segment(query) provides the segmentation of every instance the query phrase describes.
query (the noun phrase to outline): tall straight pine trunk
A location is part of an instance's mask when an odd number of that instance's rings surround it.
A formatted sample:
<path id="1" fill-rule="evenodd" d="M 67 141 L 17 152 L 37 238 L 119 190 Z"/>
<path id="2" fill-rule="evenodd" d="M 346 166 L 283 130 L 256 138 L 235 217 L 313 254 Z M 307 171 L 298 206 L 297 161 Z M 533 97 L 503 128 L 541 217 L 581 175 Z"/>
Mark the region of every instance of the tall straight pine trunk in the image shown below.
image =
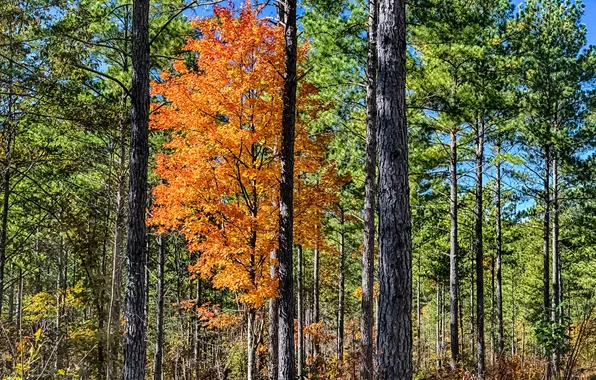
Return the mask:
<path id="1" fill-rule="evenodd" d="M 145 271 L 147 255 L 147 243 L 145 217 L 147 202 L 148 131 L 149 113 L 149 72 L 150 68 L 149 53 L 149 0 L 133 0 L 133 21 L 132 25 L 133 55 L 132 64 L 133 68 L 132 91 L 132 120 L 130 158 L 129 191 L 128 201 L 129 207 L 127 243 L 127 277 L 124 368 L 123 380 L 142 380 L 145 376 L 146 344 L 146 318 Z"/>
<path id="2" fill-rule="evenodd" d="M 283 100 L 281 148 L 281 171 L 279 215 L 279 249 L 278 253 L 279 271 L 279 293 L 278 310 L 279 318 L 278 347 L 279 351 L 278 378 L 284 380 L 294 380 L 296 372 L 294 357 L 294 322 L 293 273 L 293 194 L 295 126 L 297 81 L 297 41 L 296 18 L 296 0 L 286 0 L 283 15 L 283 24 L 285 28 L 285 62 Z"/>
<path id="3" fill-rule="evenodd" d="M 366 130 L 365 194 L 364 207 L 364 244 L 362 264 L 362 305 L 361 340 L 362 356 L 360 374 L 362 380 L 372 380 L 374 375 L 373 359 L 374 341 L 373 343 L 374 303 L 373 289 L 374 283 L 375 215 L 377 170 L 377 117 L 376 96 L 377 54 L 376 32 L 378 15 L 377 8 L 377 0 L 369 0 L 368 37 L 367 91 L 366 100 L 367 111 Z"/>
<path id="4" fill-rule="evenodd" d="M 550 258 L 550 219 L 551 197 L 550 188 L 551 154 L 551 146 L 549 142 L 544 149 L 544 165 L 545 163 L 543 178 L 544 215 L 543 226 L 543 306 L 543 321 L 545 324 L 549 322 L 551 318 L 549 311 L 551 306 L 550 293 L 550 266 L 549 262 Z M 552 362 L 551 364 L 548 360 L 545 367 L 545 376 L 547 380 L 551 379 Z M 547 129 L 547 135 L 550 136 L 550 125 Z"/>
<path id="5" fill-rule="evenodd" d="M 450 288 L 450 337 L 451 359 L 451 368 L 456 370 L 459 359 L 458 312 L 459 295 L 458 292 L 458 198 L 457 159 L 457 137 L 455 129 L 450 130 L 450 228 L 450 280 L 449 284 Z"/>
<path id="6" fill-rule="evenodd" d="M 560 282 L 560 267 L 559 232 L 559 194 L 558 190 L 559 182 L 558 161 L 556 156 L 557 152 L 553 147 L 552 153 L 553 157 L 551 162 L 552 168 L 552 264 L 552 305 L 551 316 L 553 329 L 557 329 L 560 325 L 560 311 L 559 307 L 561 303 Z M 552 358 L 553 376 L 558 380 L 560 376 L 560 358 L 558 350 L 554 350 Z"/>
<path id="7" fill-rule="evenodd" d="M 380 290 L 379 303 L 377 353 L 377 380 L 399 380 L 412 378 L 412 331 L 411 310 L 412 304 L 411 219 L 409 196 L 408 169 L 408 143 L 406 119 L 406 93 L 405 89 L 406 49 L 405 0 L 379 0 L 379 17 L 377 41 L 378 45 L 378 66 L 377 87 L 379 182 L 379 250 L 380 254 L 379 275 Z"/>
<path id="8" fill-rule="evenodd" d="M 477 368 L 477 374 L 480 379 L 484 379 L 486 374 L 485 359 L 485 333 L 484 328 L 485 322 L 484 287 L 484 270 L 483 263 L 484 259 L 483 240 L 483 175 L 484 153 L 484 120 L 477 122 L 476 131 L 476 193 L 475 197 L 476 201 L 475 242 L 475 247 L 476 259 L 475 263 L 476 271 L 476 334 Z"/>
<path id="9" fill-rule="evenodd" d="M 499 138 L 496 147 L 497 158 L 496 167 L 496 291 L 497 323 L 497 353 L 499 360 L 504 351 L 504 336 L 503 313 L 502 275 L 502 208 L 501 181 L 502 183 L 501 170 L 501 161 L 499 156 L 501 152 L 501 142 Z"/>

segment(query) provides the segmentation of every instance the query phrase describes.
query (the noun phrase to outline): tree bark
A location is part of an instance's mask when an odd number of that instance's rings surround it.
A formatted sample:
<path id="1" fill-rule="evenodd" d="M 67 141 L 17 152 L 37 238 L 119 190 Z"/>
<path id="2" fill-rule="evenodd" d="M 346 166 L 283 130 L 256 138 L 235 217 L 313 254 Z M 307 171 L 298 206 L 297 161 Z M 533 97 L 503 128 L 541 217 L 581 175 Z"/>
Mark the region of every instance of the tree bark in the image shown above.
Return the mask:
<path id="1" fill-rule="evenodd" d="M 459 301 L 458 288 L 458 198 L 457 159 L 457 138 L 455 129 L 450 130 L 450 227 L 450 320 L 450 337 L 451 359 L 451 366 L 452 370 L 456 370 L 459 360 L 459 345 L 458 322 L 458 305 Z"/>
<path id="2" fill-rule="evenodd" d="M 483 175 L 484 153 L 484 121 L 477 122 L 476 133 L 476 193 L 475 197 L 476 201 L 475 243 L 476 263 L 476 324 L 477 366 L 477 374 L 480 379 L 484 379 L 486 370 L 485 363 L 485 343 L 484 324 L 485 320 L 484 295 L 484 270 L 483 263 L 484 259 L 483 242 Z"/>
<path id="3" fill-rule="evenodd" d="M 550 256 L 550 238 L 551 240 L 550 221 L 551 196 L 550 192 L 551 148 L 550 143 L 545 145 L 544 156 L 544 162 L 545 164 L 543 181 L 544 185 L 544 209 L 543 232 L 543 321 L 545 324 L 549 322 L 551 318 L 549 311 L 551 306 L 550 291 L 550 270 L 549 266 Z M 552 365 L 547 361 L 545 371 L 545 376 L 547 380 L 550 380 Z M 547 135 L 550 136 L 550 126 L 547 129 Z M 549 354 L 545 352 L 547 358 Z"/>
<path id="4" fill-rule="evenodd" d="M 515 285 L 515 273 L 513 270 L 512 274 L 511 293 L 511 298 L 512 318 L 511 322 L 512 324 L 512 331 L 511 352 L 512 356 L 515 355 L 516 351 L 516 331 L 515 327 L 516 323 L 516 318 L 515 297 L 516 297 L 515 290 L 516 290 Z"/>
<path id="5" fill-rule="evenodd" d="M 422 360 L 422 326 L 421 303 L 421 258 L 419 252 L 417 260 L 417 284 L 416 297 L 417 319 L 417 369 L 419 370 L 421 366 Z"/>
<path id="6" fill-rule="evenodd" d="M 367 75 L 367 87 L 366 104 L 367 108 L 366 131 L 366 145 L 364 219 L 364 241 L 362 267 L 362 301 L 361 344 L 362 356 L 360 374 L 362 380 L 373 380 L 374 372 L 373 358 L 374 344 L 373 338 L 374 308 L 374 267 L 375 245 L 375 224 L 377 172 L 377 114 L 376 101 L 377 51 L 376 34 L 378 17 L 377 6 L 377 0 L 369 0 L 368 8 L 369 12 L 368 21 L 368 52 Z"/>
<path id="7" fill-rule="evenodd" d="M 200 360 L 201 348 L 200 335 L 201 321 L 198 314 L 198 310 L 202 305 L 202 281 L 200 275 L 197 275 L 196 279 L 195 310 L 194 320 L 195 324 L 194 328 L 193 345 L 193 362 L 195 377 L 198 380 L 200 377 L 200 368 L 199 364 Z"/>
<path id="8" fill-rule="evenodd" d="M 341 374 L 343 370 L 344 339 L 344 320 L 345 298 L 345 257 L 346 253 L 345 242 L 345 223 L 344 210 L 340 208 L 340 248 L 339 273 L 338 302 L 337 327 L 337 350 L 336 354 L 338 366 L 338 373 Z"/>
<path id="9" fill-rule="evenodd" d="M 163 323 L 164 317 L 164 254 L 163 237 L 161 234 L 156 237 L 157 245 L 157 273 L 156 296 L 156 305 L 157 309 L 156 316 L 156 338 L 154 360 L 154 380 L 161 380 L 163 377 L 162 369 L 163 363 L 163 353 L 164 331 Z"/>
<path id="10" fill-rule="evenodd" d="M 379 380 L 399 380 L 412 378 L 412 332 L 411 309 L 412 305 L 411 218 L 409 199 L 408 166 L 408 143 L 406 119 L 405 65 L 406 55 L 405 1 L 379 0 L 378 47 L 378 79 L 377 86 L 379 182 L 379 248 L 380 254 L 379 277 L 380 288 L 379 307 L 379 325 L 377 349 L 377 368 Z"/>
<path id="11" fill-rule="evenodd" d="M 438 278 L 437 277 L 436 290 L 436 307 L 437 317 L 436 321 L 435 342 L 436 358 L 437 358 L 436 362 L 436 366 L 438 370 L 442 367 L 442 349 L 441 334 L 442 336 L 441 329 L 441 289 L 440 291 L 441 286 Z"/>
<path id="12" fill-rule="evenodd" d="M 116 201 L 116 208 L 114 228 L 112 268 L 110 299 L 110 307 L 108 315 L 108 323 L 106 341 L 106 349 L 108 350 L 107 376 L 107 380 L 118 377 L 118 357 L 120 342 L 116 342 L 112 343 L 113 335 L 117 336 L 120 329 L 121 300 L 122 286 L 122 245 L 125 214 L 124 210 L 125 178 L 126 153 L 125 144 L 125 129 L 127 125 L 126 119 L 124 117 L 121 121 L 119 141 L 120 145 L 120 149 L 119 156 Z M 126 95 L 123 93 L 121 104 L 125 104 Z"/>
<path id="13" fill-rule="evenodd" d="M 149 53 L 149 0 L 133 0 L 133 20 L 132 25 L 133 51 L 132 64 L 133 68 L 132 91 L 132 119 L 130 157 L 129 192 L 128 203 L 129 207 L 127 245 L 127 279 L 124 366 L 123 376 L 124 380 L 142 380 L 145 376 L 146 342 L 146 319 L 145 278 L 147 242 L 145 219 L 147 203 L 148 138 L 149 104 L 150 99 L 149 88 L 149 72 L 150 68 Z"/>
<path id="14" fill-rule="evenodd" d="M 278 380 L 278 328 L 279 324 L 278 311 L 278 298 L 276 297 L 269 300 L 269 343 L 268 380 Z M 277 268 L 275 263 L 277 260 L 277 250 L 272 250 L 270 254 L 270 275 L 272 279 L 277 279 Z"/>
<path id="15" fill-rule="evenodd" d="M 279 337 L 278 335 L 279 348 L 278 378 L 285 380 L 295 380 L 294 339 L 294 310 L 293 287 L 293 194 L 294 160 L 295 120 L 296 114 L 297 68 L 296 0 L 286 0 L 282 23 L 285 27 L 285 62 L 282 119 L 281 154 L 280 159 L 281 171 L 279 217 L 279 242 L 278 246 L 279 272 Z"/>
<path id="16" fill-rule="evenodd" d="M 496 146 L 497 159 L 496 166 L 496 287 L 497 325 L 497 352 L 499 360 L 504 351 L 504 335 L 503 312 L 502 278 L 502 214 L 501 184 L 502 180 L 501 175 L 501 161 L 499 157 L 501 150 L 500 138 Z"/>
<path id="17" fill-rule="evenodd" d="M 10 179 L 11 175 L 10 164 L 12 147 L 10 125 L 4 134 L 7 134 L 4 139 L 8 139 L 5 143 L 6 155 L 5 153 L 6 166 L 3 175 L 3 195 L 1 220 L 0 243 L 0 317 L 2 316 L 4 292 L 4 285 L 5 281 L 4 278 L 6 263 L 6 256 L 8 224 L 8 215 L 10 203 Z"/>
<path id="18" fill-rule="evenodd" d="M 559 271 L 560 267 L 559 236 L 559 196 L 558 192 L 559 178 L 558 168 L 555 147 L 552 151 L 553 156 L 551 166 L 552 164 L 552 293 L 552 302 L 551 321 L 554 329 L 560 327 L 560 311 L 559 307 L 561 303 L 560 290 L 560 275 Z M 558 349 L 553 350 L 552 360 L 553 374 L 555 379 L 559 379 L 560 375 L 560 359 Z"/>
<path id="19" fill-rule="evenodd" d="M 549 321 L 550 293 L 550 275 L 549 271 L 550 249 L 550 181 L 551 155 L 551 149 L 550 145 L 545 146 L 544 159 L 545 164 L 544 175 L 544 210 L 543 233 L 543 317 L 545 321 Z"/>
<path id="20" fill-rule="evenodd" d="M 247 375 L 247 380 L 256 380 L 258 377 L 256 366 L 256 354 L 257 346 L 256 348 L 255 330 L 256 314 L 256 310 L 252 308 L 248 310 L 247 314 L 247 342 L 248 352 Z"/>
<path id="21" fill-rule="evenodd" d="M 298 379 L 302 379 L 304 375 L 304 341 L 303 330 L 304 326 L 303 293 L 303 250 L 301 245 L 297 245 L 297 250 L 297 320 L 297 350 Z"/>
<path id="22" fill-rule="evenodd" d="M 8 295 L 8 322 L 11 323 L 13 322 L 14 312 L 14 291 L 15 283 L 14 279 L 15 275 L 15 271 L 12 262 L 10 266 L 10 271 L 11 277 L 10 282 L 11 282 Z"/>
<path id="23" fill-rule="evenodd" d="M 320 305 L 319 301 L 320 297 L 319 288 L 319 254 L 318 241 L 319 237 L 317 228 L 316 234 L 316 238 L 315 247 L 313 254 L 313 322 L 318 323 L 320 319 Z M 319 340 L 315 336 L 313 343 L 313 357 L 316 361 L 319 353 Z"/>

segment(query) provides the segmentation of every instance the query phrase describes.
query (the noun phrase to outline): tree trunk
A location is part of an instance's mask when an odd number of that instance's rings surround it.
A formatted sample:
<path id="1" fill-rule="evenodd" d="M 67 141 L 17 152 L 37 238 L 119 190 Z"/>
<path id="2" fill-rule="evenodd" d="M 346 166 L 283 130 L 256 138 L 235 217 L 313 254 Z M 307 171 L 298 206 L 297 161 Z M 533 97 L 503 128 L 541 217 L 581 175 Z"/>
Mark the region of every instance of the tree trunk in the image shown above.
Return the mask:
<path id="1" fill-rule="evenodd" d="M 379 247 L 380 255 L 379 278 L 380 287 L 379 308 L 379 325 L 377 349 L 377 371 L 379 380 L 399 380 L 412 378 L 412 334 L 411 309 L 412 305 L 411 240 L 411 216 L 409 200 L 408 165 L 408 143 L 406 119 L 405 84 L 406 41 L 405 18 L 405 1 L 379 0 L 378 47 L 378 70 L 377 93 L 378 121 L 379 189 Z"/>
<path id="2" fill-rule="evenodd" d="M 561 302 L 560 291 L 560 275 L 559 271 L 560 267 L 559 236 L 559 196 L 558 192 L 559 180 L 558 166 L 557 164 L 556 151 L 553 147 L 552 170 L 552 286 L 553 290 L 552 299 L 552 308 L 551 315 L 553 328 L 558 328 L 560 325 L 560 306 Z M 560 360 L 558 346 L 554 348 L 552 358 L 553 374 L 556 380 L 560 378 Z"/>
<path id="3" fill-rule="evenodd" d="M 483 179 L 484 149 L 484 121 L 477 122 L 476 133 L 476 211 L 475 234 L 476 272 L 476 318 L 477 374 L 480 379 L 484 379 L 486 370 L 485 365 L 485 358 L 484 309 L 484 270 L 483 263 L 484 259 L 483 242 Z"/>
<path id="4" fill-rule="evenodd" d="M 285 380 L 295 380 L 294 339 L 294 310 L 293 287 L 293 193 L 294 165 L 294 151 L 296 104 L 297 78 L 296 70 L 297 60 L 296 0 L 286 0 L 283 21 L 285 28 L 285 63 L 282 120 L 281 153 L 280 158 L 281 171 L 279 213 L 279 249 L 278 253 L 279 265 L 279 348 L 278 378 Z"/>
<path id="5" fill-rule="evenodd" d="M 368 9 L 369 13 L 368 22 L 368 52 L 367 75 L 367 87 L 366 104 L 367 108 L 366 131 L 366 145 L 364 219 L 364 243 L 362 267 L 362 305 L 361 340 L 362 355 L 360 372 L 361 380 L 372 380 L 374 375 L 373 358 L 374 343 L 373 338 L 373 328 L 374 318 L 373 313 L 374 289 L 375 221 L 376 186 L 377 176 L 376 170 L 377 166 L 377 119 L 376 96 L 377 52 L 376 33 L 378 16 L 377 11 L 377 0 L 369 0 Z"/>
<path id="6" fill-rule="evenodd" d="M 198 310 L 202 305 L 202 281 L 200 275 L 197 275 L 196 280 L 195 310 L 194 321 L 195 321 L 193 341 L 193 365 L 195 374 L 195 378 L 198 380 L 200 376 L 200 365 L 199 367 L 200 360 L 201 348 L 200 335 L 201 321 L 198 315 Z"/>
<path id="7" fill-rule="evenodd" d="M 118 377 L 118 357 L 120 345 L 120 341 L 112 343 L 113 336 L 119 336 L 120 325 L 122 282 L 122 247 L 124 223 L 125 169 L 126 162 L 125 153 L 125 129 L 127 124 L 123 116 L 120 128 L 120 147 L 118 169 L 115 222 L 114 228 L 113 249 L 112 269 L 110 299 L 110 307 L 108 315 L 108 324 L 106 342 L 106 348 L 108 351 L 107 376 L 107 380 Z M 125 94 L 123 94 L 121 103 L 125 105 Z"/>
<path id="8" fill-rule="evenodd" d="M 345 257 L 346 253 L 345 242 L 345 223 L 344 210 L 340 208 L 340 245 L 339 276 L 338 303 L 337 326 L 337 353 L 338 372 L 341 374 L 343 370 L 344 336 L 344 320 L 345 298 Z"/>
<path id="9" fill-rule="evenodd" d="M 437 361 L 436 362 L 436 366 L 438 370 L 442 367 L 442 361 L 441 338 L 441 295 L 439 279 L 437 277 L 436 292 L 436 311 L 437 313 L 436 328 L 435 345 Z"/>
<path id="10" fill-rule="evenodd" d="M 5 154 L 4 155 L 5 166 L 2 179 L 3 193 L 0 238 L 0 318 L 2 317 L 4 296 L 6 257 L 8 226 L 8 221 L 10 201 L 10 194 L 11 164 L 14 141 L 13 121 L 14 117 L 13 112 L 13 78 L 12 76 L 14 72 L 13 61 L 14 52 L 13 35 L 9 27 L 9 40 L 10 44 L 9 53 L 9 70 L 7 102 L 7 111 L 5 124 L 3 128 L 2 141 Z"/>
<path id="11" fill-rule="evenodd" d="M 515 329 L 516 321 L 515 296 L 515 272 L 512 272 L 512 277 L 511 282 L 512 280 L 511 291 L 511 297 L 512 319 L 511 321 L 512 325 L 512 333 L 511 352 L 512 356 L 515 355 L 516 351 L 516 333 Z"/>
<path id="12" fill-rule="evenodd" d="M 6 254 L 8 221 L 8 217 L 10 194 L 10 180 L 11 172 L 9 163 L 11 158 L 10 149 L 11 141 L 6 142 L 8 149 L 5 158 L 7 162 L 3 175 L 3 195 L 0 238 L 0 318 L 2 315 L 4 292 L 4 278 L 6 263 Z M 10 130 L 6 133 L 10 135 Z M 9 135 L 7 139 L 11 139 Z"/>
<path id="13" fill-rule="evenodd" d="M 499 140 L 496 146 L 497 151 L 496 174 L 496 285 L 497 327 L 498 332 L 497 337 L 497 352 L 499 360 L 504 351 L 504 335 L 503 312 L 502 278 L 502 230 L 501 201 L 501 184 L 502 180 L 501 175 L 501 161 L 499 157 L 501 150 L 501 144 Z"/>
<path id="14" fill-rule="evenodd" d="M 17 326 L 20 333 L 22 331 L 23 309 L 23 296 L 24 298 L 23 289 L 23 272 L 20 266 L 17 271 L 18 280 L 17 285 L 17 297 L 16 314 L 16 318 Z"/>
<path id="15" fill-rule="evenodd" d="M 156 305 L 157 309 L 156 316 L 156 337 L 154 361 L 154 380 L 161 380 L 163 377 L 162 369 L 163 363 L 163 353 L 164 331 L 163 323 L 164 319 L 164 254 L 163 237 L 161 234 L 157 236 L 157 273 L 156 296 Z"/>
<path id="16" fill-rule="evenodd" d="M 458 324 L 458 305 L 459 301 L 458 288 L 458 198 L 457 159 L 457 138 L 455 129 L 450 130 L 450 227 L 450 321 L 450 337 L 451 359 L 451 366 L 452 370 L 456 370 L 459 360 L 459 347 Z"/>
<path id="17" fill-rule="evenodd" d="M 128 202 L 129 207 L 127 245 L 127 278 L 124 365 L 123 376 L 124 380 L 142 380 L 145 376 L 146 338 L 146 322 L 145 277 L 147 242 L 145 219 L 147 203 L 148 138 L 149 104 L 149 72 L 150 68 L 149 53 L 149 0 L 133 0 L 133 20 L 132 25 L 133 55 L 132 64 L 133 68 L 132 91 L 132 119 L 130 157 L 129 193 Z"/>
<path id="18" fill-rule="evenodd" d="M 14 277 L 15 277 L 13 264 L 11 262 L 10 269 L 11 278 L 10 281 L 10 286 L 8 296 L 8 322 L 11 323 L 13 322 L 14 312 L 14 290 L 15 284 Z"/>
<path id="19" fill-rule="evenodd" d="M 422 360 L 422 330 L 421 307 L 421 278 L 420 274 L 421 266 L 421 258 L 419 252 L 417 260 L 417 285 L 416 296 L 417 318 L 417 368 L 419 371 L 421 366 Z"/>
<path id="20" fill-rule="evenodd" d="M 64 326 L 64 319 L 66 311 L 65 305 L 65 301 L 67 286 L 67 275 L 68 271 L 67 264 L 67 256 L 64 251 L 62 238 L 61 235 L 59 244 L 58 253 L 57 278 L 56 287 L 57 294 L 56 298 L 57 302 L 56 315 L 56 353 L 55 370 L 66 369 L 66 361 L 65 359 L 67 355 L 65 346 L 66 334 Z M 17 309 L 21 308 L 20 304 Z"/>
<path id="21" fill-rule="evenodd" d="M 278 380 L 278 328 L 279 324 L 278 311 L 278 298 L 276 297 L 269 300 L 269 345 L 268 376 L 268 380 Z M 277 278 L 277 270 L 275 262 L 277 259 L 277 250 L 272 250 L 270 254 L 270 275 L 272 279 Z"/>
<path id="22" fill-rule="evenodd" d="M 314 253 L 313 251 L 313 322 L 318 324 L 320 319 L 319 288 L 319 257 L 318 240 L 319 236 L 317 231 Z M 313 357 L 316 361 L 319 353 L 319 341 L 317 337 L 314 337 L 313 348 Z"/>
<path id="23" fill-rule="evenodd" d="M 303 293 L 303 250 L 301 245 L 297 245 L 297 250 L 297 324 L 297 355 L 298 375 L 298 379 L 302 379 L 304 375 L 304 341 L 303 330 L 304 326 Z"/>
<path id="24" fill-rule="evenodd" d="M 247 380 L 255 380 L 259 377 L 256 368 L 256 351 L 257 349 L 255 335 L 255 330 L 256 310 L 252 309 L 248 309 L 247 322 L 247 349 L 248 353 L 247 374 Z"/>
<path id="25" fill-rule="evenodd" d="M 474 297 L 475 291 L 474 283 L 475 279 L 474 272 L 472 269 L 471 273 L 470 290 L 470 349 L 471 357 L 474 357 L 476 352 L 475 347 L 475 313 L 474 315 L 475 307 Z M 472 262 L 474 261 L 472 258 Z"/>
<path id="26" fill-rule="evenodd" d="M 490 328 L 491 360 L 491 365 L 495 366 L 494 365 L 495 361 L 495 356 L 496 348 L 495 344 L 496 338 L 494 333 L 495 321 L 495 256 L 491 256 L 491 297 L 490 320 L 490 325 L 489 330 Z"/>
<path id="27" fill-rule="evenodd" d="M 551 156 L 551 150 L 550 145 L 545 146 L 544 160 L 545 164 L 544 175 L 544 210 L 543 233 L 543 317 L 546 322 L 550 319 L 549 313 L 550 301 L 549 264 L 550 256 L 549 258 L 550 248 L 550 178 Z"/>
<path id="28" fill-rule="evenodd" d="M 544 181 L 544 210 L 543 233 L 543 322 L 546 323 L 551 320 L 549 310 L 551 306 L 550 291 L 550 270 L 549 266 L 550 254 L 550 205 L 551 207 L 550 182 L 551 156 L 551 148 L 550 144 L 545 145 L 544 160 L 545 165 L 543 183 Z M 545 376 L 547 380 L 551 379 L 551 363 L 547 362 L 545 372 L 546 372 Z M 547 129 L 547 134 L 550 135 L 550 128 Z"/>

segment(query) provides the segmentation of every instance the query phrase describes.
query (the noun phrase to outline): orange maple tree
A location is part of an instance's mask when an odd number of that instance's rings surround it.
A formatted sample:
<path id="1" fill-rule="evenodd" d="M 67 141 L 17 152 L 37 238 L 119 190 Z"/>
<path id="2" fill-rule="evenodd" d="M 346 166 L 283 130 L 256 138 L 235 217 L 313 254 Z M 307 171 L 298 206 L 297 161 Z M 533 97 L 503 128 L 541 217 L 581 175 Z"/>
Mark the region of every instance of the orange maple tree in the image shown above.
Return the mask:
<path id="1" fill-rule="evenodd" d="M 192 26 L 201 32 L 201 38 L 187 40 L 185 59 L 176 60 L 171 71 L 163 72 L 160 80 L 152 84 L 152 94 L 162 103 L 154 105 L 151 128 L 169 131 L 170 139 L 164 146 L 168 153 L 158 155 L 156 172 L 163 182 L 154 189 L 155 201 L 150 222 L 164 229 L 176 229 L 185 235 L 189 250 L 199 252 L 199 260 L 189 269 L 211 280 L 214 287 L 230 289 L 250 309 L 257 309 L 267 298 L 276 297 L 277 285 L 269 274 L 269 255 L 277 244 L 278 220 L 279 169 L 284 59 L 283 29 L 267 20 L 258 18 L 258 13 L 246 5 L 238 12 L 226 7 L 215 7 L 215 16 L 192 21 Z M 324 106 L 316 100 L 316 88 L 304 82 L 299 89 L 297 111 L 295 172 L 297 185 L 301 190 L 296 203 L 297 226 L 316 225 L 322 217 L 321 205 L 330 197 L 328 192 L 319 188 L 312 176 L 329 177 L 336 173 L 332 166 L 325 167 L 324 159 L 328 137 L 309 134 L 309 123 Z M 299 60 L 305 59 L 307 45 L 299 53 Z"/>

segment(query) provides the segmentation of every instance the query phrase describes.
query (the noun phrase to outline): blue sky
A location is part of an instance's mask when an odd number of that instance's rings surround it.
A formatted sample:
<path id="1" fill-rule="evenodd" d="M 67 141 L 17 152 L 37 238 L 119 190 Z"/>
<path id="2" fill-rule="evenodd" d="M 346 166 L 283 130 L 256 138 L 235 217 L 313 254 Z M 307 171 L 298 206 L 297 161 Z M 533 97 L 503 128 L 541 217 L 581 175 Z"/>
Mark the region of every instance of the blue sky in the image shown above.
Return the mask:
<path id="1" fill-rule="evenodd" d="M 587 43 L 590 45 L 596 45 L 596 0 L 582 0 L 585 7 L 585 12 L 582 20 L 587 28 Z M 513 0 L 514 3 L 519 4 L 523 3 L 523 0 Z"/>
<path id="2" fill-rule="evenodd" d="M 596 45 L 596 0 L 584 0 L 585 9 L 585 13 L 583 17 L 583 21 L 587 27 L 587 38 L 588 44 L 592 45 Z"/>
<path id="3" fill-rule="evenodd" d="M 585 8 L 585 13 L 583 17 L 583 22 L 586 24 L 588 32 L 588 43 L 596 46 L 596 0 L 584 0 Z"/>
<path id="4" fill-rule="evenodd" d="M 587 43 L 590 45 L 596 45 L 596 0 L 583 0 L 585 8 L 585 12 L 583 17 L 583 21 L 587 27 Z M 187 16 L 192 17 L 197 15 L 202 16 L 210 15 L 212 7 L 199 7 L 193 11 L 195 12 L 186 12 Z M 515 4 L 519 4 L 523 3 L 523 0 L 512 0 Z"/>

